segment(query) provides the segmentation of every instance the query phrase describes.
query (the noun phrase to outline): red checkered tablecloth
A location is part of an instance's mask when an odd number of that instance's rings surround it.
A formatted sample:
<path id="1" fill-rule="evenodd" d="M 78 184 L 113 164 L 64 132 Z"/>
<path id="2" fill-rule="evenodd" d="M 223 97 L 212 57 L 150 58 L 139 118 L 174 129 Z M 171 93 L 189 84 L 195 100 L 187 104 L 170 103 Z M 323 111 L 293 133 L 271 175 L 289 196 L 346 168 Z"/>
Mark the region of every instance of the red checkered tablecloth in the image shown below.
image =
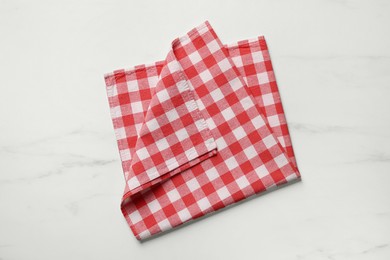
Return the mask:
<path id="1" fill-rule="evenodd" d="M 223 45 L 208 21 L 173 41 L 166 59 L 149 65 L 141 65 L 128 69 L 118 70 L 105 75 L 106 86 L 112 118 L 126 182 L 125 189 L 121 205 L 122 212 L 137 239 L 144 239 L 215 211 L 273 187 L 300 178 L 282 105 L 266 42 L 262 36 L 255 39 L 242 41 L 229 45 Z"/>

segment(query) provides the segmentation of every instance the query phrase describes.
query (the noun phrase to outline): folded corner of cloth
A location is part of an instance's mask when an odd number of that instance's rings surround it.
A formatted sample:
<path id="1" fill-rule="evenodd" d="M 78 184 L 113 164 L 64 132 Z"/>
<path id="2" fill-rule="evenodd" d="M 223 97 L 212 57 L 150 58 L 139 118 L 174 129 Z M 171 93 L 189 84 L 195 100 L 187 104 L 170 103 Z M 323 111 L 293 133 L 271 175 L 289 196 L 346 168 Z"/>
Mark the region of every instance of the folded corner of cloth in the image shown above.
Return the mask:
<path id="1" fill-rule="evenodd" d="M 105 75 L 106 88 L 116 137 L 126 183 L 121 205 L 122 212 L 137 239 L 145 239 L 274 187 L 300 178 L 282 105 L 266 42 L 263 36 L 227 45 L 223 45 L 207 20 L 173 42 L 165 60 L 115 71 Z"/>

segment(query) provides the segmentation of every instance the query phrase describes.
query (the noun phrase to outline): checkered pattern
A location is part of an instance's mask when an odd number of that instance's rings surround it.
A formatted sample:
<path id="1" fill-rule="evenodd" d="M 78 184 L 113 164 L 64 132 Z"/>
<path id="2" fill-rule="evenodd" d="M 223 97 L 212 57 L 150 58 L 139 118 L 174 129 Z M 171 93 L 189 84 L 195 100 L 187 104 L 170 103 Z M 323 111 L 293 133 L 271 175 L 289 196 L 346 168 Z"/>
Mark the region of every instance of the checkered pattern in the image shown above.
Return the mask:
<path id="1" fill-rule="evenodd" d="M 232 60 L 242 76 L 251 92 L 252 95 L 256 100 L 266 118 L 268 123 L 279 142 L 285 150 L 287 155 L 294 166 L 297 174 L 299 174 L 286 120 L 272 65 L 266 42 L 263 36 L 260 36 L 259 38 L 241 41 L 235 44 L 225 45 Z"/>
<path id="2" fill-rule="evenodd" d="M 122 212 L 137 239 L 144 239 L 182 224 L 276 186 L 301 177 L 297 168 L 280 97 L 264 37 L 240 42 L 233 45 L 223 45 L 208 22 L 206 22 L 172 42 L 172 47 L 166 59 L 149 65 L 143 65 L 124 70 L 118 70 L 105 76 L 112 118 L 126 182 L 125 190 L 121 205 Z"/>

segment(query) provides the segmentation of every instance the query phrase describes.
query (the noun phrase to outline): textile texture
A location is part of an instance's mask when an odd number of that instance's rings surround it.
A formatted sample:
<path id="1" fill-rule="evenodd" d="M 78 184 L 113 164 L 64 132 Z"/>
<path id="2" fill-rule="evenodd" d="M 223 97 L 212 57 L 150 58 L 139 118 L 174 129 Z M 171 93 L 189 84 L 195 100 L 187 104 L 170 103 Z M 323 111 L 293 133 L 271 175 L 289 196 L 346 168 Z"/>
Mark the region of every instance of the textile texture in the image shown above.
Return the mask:
<path id="1" fill-rule="evenodd" d="M 139 65 L 129 69 L 118 70 L 105 75 L 106 88 L 115 132 L 126 183 L 121 205 L 122 212 L 137 239 L 144 239 L 215 211 L 269 189 L 300 178 L 281 100 L 265 38 L 261 36 L 255 39 L 240 41 L 234 44 L 223 45 L 208 21 L 173 41 L 165 60 L 147 65 Z"/>

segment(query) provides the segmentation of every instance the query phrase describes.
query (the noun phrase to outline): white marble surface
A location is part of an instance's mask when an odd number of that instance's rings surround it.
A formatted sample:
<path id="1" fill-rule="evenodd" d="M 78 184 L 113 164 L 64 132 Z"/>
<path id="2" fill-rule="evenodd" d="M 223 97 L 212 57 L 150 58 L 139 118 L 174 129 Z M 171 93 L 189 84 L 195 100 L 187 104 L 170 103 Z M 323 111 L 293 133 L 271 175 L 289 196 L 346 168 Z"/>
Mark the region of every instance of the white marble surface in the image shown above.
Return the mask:
<path id="1" fill-rule="evenodd" d="M 0 64 L 1 74 L 0 119 L 0 260 L 140 259 L 390 259 L 390 101 L 390 3 L 386 1 L 351 1 L 347 0 L 317 1 L 123 1 L 27 1 L 0 1 Z M 222 40 L 227 43 L 264 34 L 267 39 L 287 116 L 299 166 L 303 177 L 303 181 L 248 201 L 141 244 L 133 237 L 120 212 L 119 205 L 124 183 L 108 107 L 102 73 L 118 68 L 163 59 L 171 40 L 207 19 L 210 21 Z"/>

